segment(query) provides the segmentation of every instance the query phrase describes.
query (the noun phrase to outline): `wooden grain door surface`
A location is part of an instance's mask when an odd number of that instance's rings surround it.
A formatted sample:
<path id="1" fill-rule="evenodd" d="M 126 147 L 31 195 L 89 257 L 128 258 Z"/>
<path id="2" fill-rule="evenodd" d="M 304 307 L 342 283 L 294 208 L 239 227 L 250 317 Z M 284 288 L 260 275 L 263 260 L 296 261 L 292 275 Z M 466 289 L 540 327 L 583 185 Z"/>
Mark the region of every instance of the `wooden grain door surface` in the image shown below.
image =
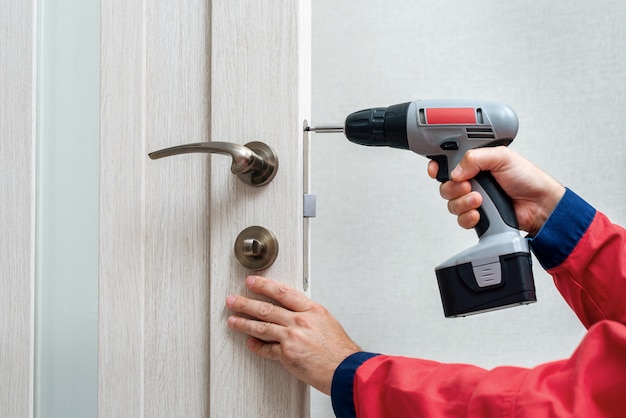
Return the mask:
<path id="1" fill-rule="evenodd" d="M 152 1 L 102 0 L 101 87 L 101 157 L 99 311 L 99 416 L 108 417 L 308 417 L 308 388 L 291 377 L 279 364 L 253 357 L 245 348 L 245 338 L 228 330 L 224 300 L 228 294 L 245 292 L 244 279 L 249 272 L 238 263 L 232 251 L 238 232 L 252 225 L 264 226 L 276 235 L 281 250 L 274 265 L 262 273 L 304 290 L 306 231 L 302 203 L 305 186 L 305 141 L 302 126 L 310 111 L 310 4 L 308 0 L 224 0 Z M 189 154 L 151 161 L 148 152 L 175 145 L 202 141 L 265 142 L 275 150 L 279 159 L 278 175 L 268 186 L 256 188 L 245 185 L 230 173 L 230 158 L 221 155 Z"/>
<path id="2" fill-rule="evenodd" d="M 33 2 L 11 0 L 4 4 L 0 19 L 0 128 L 0 336 L 0 416 L 23 418 L 33 416 L 34 359 L 34 305 L 35 193 L 36 119 L 35 115 L 36 65 L 35 55 L 36 23 L 36 10 Z"/>

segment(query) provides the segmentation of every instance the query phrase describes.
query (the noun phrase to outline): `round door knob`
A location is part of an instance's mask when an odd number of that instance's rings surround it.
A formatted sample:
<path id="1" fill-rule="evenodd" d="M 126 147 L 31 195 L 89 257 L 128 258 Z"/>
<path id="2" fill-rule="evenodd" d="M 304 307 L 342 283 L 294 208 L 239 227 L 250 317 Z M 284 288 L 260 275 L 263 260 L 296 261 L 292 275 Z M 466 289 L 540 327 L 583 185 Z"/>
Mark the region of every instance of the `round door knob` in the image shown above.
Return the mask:
<path id="1" fill-rule="evenodd" d="M 277 258 L 279 248 L 277 239 L 272 232 L 261 226 L 252 226 L 243 230 L 238 236 L 235 242 L 234 249 L 235 255 L 238 261 L 245 267 L 250 270 L 264 270 L 271 266 Z"/>

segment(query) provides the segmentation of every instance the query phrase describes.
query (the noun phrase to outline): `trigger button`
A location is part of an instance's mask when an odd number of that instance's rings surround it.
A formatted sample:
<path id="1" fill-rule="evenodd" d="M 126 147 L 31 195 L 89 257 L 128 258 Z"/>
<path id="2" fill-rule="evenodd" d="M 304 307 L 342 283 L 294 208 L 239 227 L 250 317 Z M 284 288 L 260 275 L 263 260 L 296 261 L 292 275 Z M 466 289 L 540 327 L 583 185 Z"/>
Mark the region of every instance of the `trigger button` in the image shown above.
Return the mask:
<path id="1" fill-rule="evenodd" d="M 438 181 L 443 182 L 450 180 L 448 173 L 448 161 L 447 156 L 443 155 L 428 155 L 427 157 L 437 162 L 439 166 L 436 178 Z"/>

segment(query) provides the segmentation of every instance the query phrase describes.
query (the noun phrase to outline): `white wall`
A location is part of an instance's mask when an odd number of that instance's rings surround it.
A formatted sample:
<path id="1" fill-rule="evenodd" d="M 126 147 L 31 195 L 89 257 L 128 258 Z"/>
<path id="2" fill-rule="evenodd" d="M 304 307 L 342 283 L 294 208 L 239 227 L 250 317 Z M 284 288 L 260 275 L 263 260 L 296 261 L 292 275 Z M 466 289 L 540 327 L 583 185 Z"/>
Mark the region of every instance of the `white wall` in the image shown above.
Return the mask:
<path id="1" fill-rule="evenodd" d="M 313 124 L 342 121 L 348 113 L 365 107 L 384 106 L 416 99 L 456 97 L 489 99 L 508 103 L 519 113 L 520 131 L 512 148 L 525 155 L 619 223 L 626 224 L 625 146 L 626 116 L 626 9 L 621 1 L 478 1 L 358 0 L 346 1 L 316 0 L 313 4 Z M 444 319 L 433 269 L 438 263 L 476 242 L 475 232 L 460 229 L 438 193 L 438 184 L 426 176 L 427 159 L 407 151 L 360 147 L 335 134 L 313 136 L 312 187 L 318 198 L 317 218 L 313 221 L 312 266 L 313 297 L 334 312 L 350 334 L 367 351 L 422 357 L 448 362 L 468 362 L 489 368 L 499 365 L 529 366 L 569 356 L 585 332 L 554 288 L 551 279 L 535 261 L 535 278 L 539 302 L 535 304 L 461 319 Z M 333 417 L 329 397 L 313 393 L 313 417 Z"/>

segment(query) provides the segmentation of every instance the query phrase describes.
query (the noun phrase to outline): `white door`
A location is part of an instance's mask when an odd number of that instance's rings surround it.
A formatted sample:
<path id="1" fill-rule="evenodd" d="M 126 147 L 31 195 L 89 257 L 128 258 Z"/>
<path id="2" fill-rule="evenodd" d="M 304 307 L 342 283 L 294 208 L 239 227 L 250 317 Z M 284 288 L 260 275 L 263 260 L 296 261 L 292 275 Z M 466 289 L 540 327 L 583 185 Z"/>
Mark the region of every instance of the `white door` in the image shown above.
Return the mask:
<path id="1" fill-rule="evenodd" d="M 308 291 L 308 225 L 303 216 L 303 196 L 307 187 L 307 141 L 302 128 L 310 112 L 310 1 L 246 1 L 242 0 L 129 2 L 124 0 L 101 0 L 99 311 L 98 415 L 102 417 L 308 417 L 309 389 L 289 375 L 280 365 L 255 357 L 245 349 L 245 337 L 227 329 L 224 301 L 228 294 L 245 292 L 244 279 L 249 272 L 235 258 L 233 247 L 239 232 L 256 224 L 273 232 L 280 246 L 276 261 L 262 273 Z M 36 81 L 36 26 L 38 10 L 33 3 L 12 0 L 0 19 L 0 25 L 16 37 L 0 38 L 2 140 L 0 144 L 2 259 L 0 290 L 0 372 L 4 384 L 0 392 L 0 416 L 33 417 L 34 388 L 34 304 Z M 202 154 L 175 156 L 155 161 L 148 159 L 148 152 L 175 145 L 216 140 L 241 144 L 261 140 L 275 150 L 279 161 L 276 177 L 266 186 L 250 187 L 230 173 L 231 158 Z"/>
<path id="2" fill-rule="evenodd" d="M 247 270 L 238 263 L 232 249 L 239 232 L 256 224 L 273 232 L 279 243 L 278 259 L 264 274 L 304 290 L 304 145 L 303 124 L 310 107 L 310 6 L 308 1 L 214 0 L 131 2 L 124 0 L 102 0 L 100 308 L 99 414 L 103 417 L 131 416 L 136 417 L 293 417 L 308 416 L 308 389 L 276 364 L 252 356 L 245 347 L 245 338 L 228 330 L 224 302 L 227 294 L 244 292 Z M 266 187 L 247 186 L 230 172 L 231 157 L 198 154 L 175 156 L 153 161 L 146 154 L 166 147 L 203 141 L 221 141 L 241 144 L 259 140 L 274 149 L 280 162 L 276 177 Z"/>

